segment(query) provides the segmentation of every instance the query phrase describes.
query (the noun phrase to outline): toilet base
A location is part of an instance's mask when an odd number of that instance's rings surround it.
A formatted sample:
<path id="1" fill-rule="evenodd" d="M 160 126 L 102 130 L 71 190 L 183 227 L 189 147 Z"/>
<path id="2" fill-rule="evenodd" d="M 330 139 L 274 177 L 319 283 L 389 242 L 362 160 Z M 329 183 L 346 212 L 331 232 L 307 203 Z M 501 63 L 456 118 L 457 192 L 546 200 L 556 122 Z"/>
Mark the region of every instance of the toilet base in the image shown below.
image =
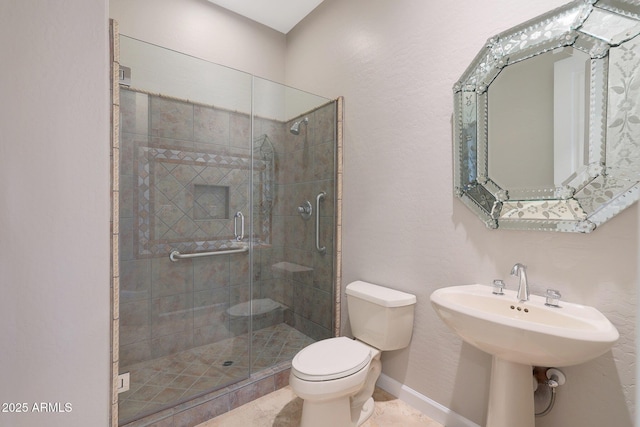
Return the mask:
<path id="1" fill-rule="evenodd" d="M 365 403 L 362 408 L 361 415 L 360 413 L 360 418 L 358 419 L 357 426 L 360 426 L 372 416 L 375 408 L 375 405 L 373 397 L 370 397 Z"/>
<path id="2" fill-rule="evenodd" d="M 339 399 L 317 402 L 304 401 L 302 411 L 302 416 L 300 422 L 300 427 L 325 427 L 329 426 L 336 427 L 356 427 L 361 425 L 371 417 L 375 408 L 375 404 L 373 398 L 369 398 L 363 406 L 359 418 L 355 424 L 351 422 L 351 409 L 349 399 L 339 398 Z"/>
<path id="3" fill-rule="evenodd" d="M 325 427 L 329 426 L 342 427 L 353 427 L 349 424 L 345 425 L 345 421 L 350 419 L 350 407 L 348 398 L 341 397 L 336 399 L 316 402 L 306 400 L 303 402 L 302 415 L 300 422 L 300 427 Z"/>
<path id="4" fill-rule="evenodd" d="M 366 372 L 366 380 L 359 385 L 335 398 L 326 400 L 304 399 L 300 427 L 357 427 L 364 423 L 374 412 L 375 404 L 372 396 L 375 385 L 381 371 L 380 352 L 374 356 Z M 297 379 L 293 377 L 292 387 L 295 393 Z"/>

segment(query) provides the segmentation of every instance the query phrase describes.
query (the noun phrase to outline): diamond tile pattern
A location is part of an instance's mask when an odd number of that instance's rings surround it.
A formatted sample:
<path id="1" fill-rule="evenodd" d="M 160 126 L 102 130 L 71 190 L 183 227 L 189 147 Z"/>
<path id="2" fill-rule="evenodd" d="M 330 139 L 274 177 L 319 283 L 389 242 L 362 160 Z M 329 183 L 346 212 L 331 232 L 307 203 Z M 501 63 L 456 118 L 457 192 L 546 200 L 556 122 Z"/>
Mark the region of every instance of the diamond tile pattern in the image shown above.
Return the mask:
<path id="1" fill-rule="evenodd" d="M 194 348 L 167 356 L 120 368 L 120 372 L 130 372 L 130 390 L 119 395 L 119 404 L 120 424 L 124 424 L 188 400 L 200 394 L 225 387 L 249 376 L 250 358 L 254 370 L 270 367 L 282 362 L 291 360 L 296 353 L 315 341 L 284 323 L 279 324 L 256 331 L 251 335 L 253 354 L 249 358 L 249 335 L 245 334 L 211 344 Z"/>
<path id="2" fill-rule="evenodd" d="M 237 154 L 233 155 L 164 149 L 155 147 L 138 146 L 138 201 L 137 220 L 139 237 L 138 246 L 140 255 L 168 253 L 172 249 L 185 250 L 187 245 L 194 241 L 203 242 L 203 249 L 218 248 L 233 239 L 233 220 L 229 218 L 228 212 L 249 212 L 250 195 L 251 161 L 250 155 Z M 212 216 L 211 205 L 222 206 L 223 215 L 216 211 Z M 223 194 L 213 189 L 221 189 Z"/>

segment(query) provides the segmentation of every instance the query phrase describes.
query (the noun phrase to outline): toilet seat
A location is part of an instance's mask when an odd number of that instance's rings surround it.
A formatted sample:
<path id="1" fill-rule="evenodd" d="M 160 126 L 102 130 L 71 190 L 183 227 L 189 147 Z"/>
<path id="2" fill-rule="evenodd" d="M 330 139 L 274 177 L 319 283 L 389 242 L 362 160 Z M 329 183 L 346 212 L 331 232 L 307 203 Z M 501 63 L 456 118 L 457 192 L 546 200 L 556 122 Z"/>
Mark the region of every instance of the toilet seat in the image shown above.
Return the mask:
<path id="1" fill-rule="evenodd" d="M 308 346 L 299 352 L 292 361 L 292 374 L 303 380 L 310 381 L 328 381 L 349 376 L 363 369 L 371 361 L 372 349 L 364 343 L 345 337 L 338 337 L 319 341 Z"/>

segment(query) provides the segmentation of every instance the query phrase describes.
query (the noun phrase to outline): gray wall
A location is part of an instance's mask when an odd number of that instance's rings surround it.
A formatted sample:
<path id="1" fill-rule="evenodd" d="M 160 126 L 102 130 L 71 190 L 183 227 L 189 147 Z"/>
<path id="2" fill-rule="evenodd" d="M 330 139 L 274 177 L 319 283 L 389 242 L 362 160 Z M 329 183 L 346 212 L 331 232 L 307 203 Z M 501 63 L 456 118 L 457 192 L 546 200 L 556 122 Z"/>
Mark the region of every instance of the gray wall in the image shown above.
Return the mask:
<path id="1" fill-rule="evenodd" d="M 0 180 L 0 240 L 2 244 L 0 259 L 0 339 L 2 343 L 0 354 L 0 402 L 28 403 L 28 413 L 0 413 L 0 424 L 4 426 L 108 426 L 111 406 L 110 313 L 110 119 L 108 25 L 107 2 L 76 0 L 57 2 L 35 0 L 30 2 L 8 1 L 0 2 L 0 49 L 4 66 L 0 68 Z M 71 413 L 32 413 L 34 403 L 71 403 Z"/>

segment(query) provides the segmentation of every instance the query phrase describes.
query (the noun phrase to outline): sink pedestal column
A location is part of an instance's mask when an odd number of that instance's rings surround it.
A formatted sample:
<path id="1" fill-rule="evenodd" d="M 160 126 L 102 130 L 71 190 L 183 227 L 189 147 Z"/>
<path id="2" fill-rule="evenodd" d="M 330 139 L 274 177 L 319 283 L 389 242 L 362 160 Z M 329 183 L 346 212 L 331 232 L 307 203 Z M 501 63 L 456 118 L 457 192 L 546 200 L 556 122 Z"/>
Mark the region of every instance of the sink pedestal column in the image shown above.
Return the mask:
<path id="1" fill-rule="evenodd" d="M 535 427 L 535 423 L 533 385 L 532 366 L 509 362 L 494 356 L 492 363 L 489 402 L 486 427 Z"/>

